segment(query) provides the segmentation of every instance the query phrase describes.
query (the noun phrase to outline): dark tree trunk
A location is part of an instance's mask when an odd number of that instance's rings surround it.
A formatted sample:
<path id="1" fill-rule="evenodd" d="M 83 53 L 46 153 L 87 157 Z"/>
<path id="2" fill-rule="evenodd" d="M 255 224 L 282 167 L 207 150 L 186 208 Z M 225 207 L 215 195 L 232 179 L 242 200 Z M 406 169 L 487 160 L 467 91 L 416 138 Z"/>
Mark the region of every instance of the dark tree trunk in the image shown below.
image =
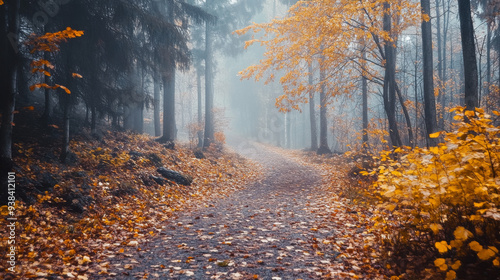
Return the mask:
<path id="1" fill-rule="evenodd" d="M 154 96 L 153 105 L 154 122 L 155 136 L 161 136 L 162 134 L 161 122 L 160 117 L 160 81 L 161 83 L 160 78 L 157 72 L 155 71 L 153 75 Z"/>
<path id="2" fill-rule="evenodd" d="M 50 90 L 46 88 L 44 90 L 44 112 L 42 116 L 42 125 L 47 126 L 48 126 L 51 121 L 50 116 L 51 118 L 51 107 Z M 50 77 L 46 76 L 45 77 L 45 82 L 46 84 L 50 84 Z M 49 60 L 47 51 L 46 53 L 45 51 L 44 58 L 45 60 Z"/>
<path id="3" fill-rule="evenodd" d="M 320 143 L 317 153 L 321 155 L 322 154 L 327 154 L 332 153 L 328 145 L 327 132 L 328 132 L 327 115 L 327 96 L 324 81 L 325 83 L 325 74 L 326 76 L 325 70 L 323 66 L 323 57 L 321 57 L 320 66 L 320 84 L 321 82 L 320 89 Z"/>
<path id="4" fill-rule="evenodd" d="M 396 107 L 395 70 L 396 62 L 394 42 L 386 41 L 384 47 L 386 63 L 385 68 L 385 73 L 383 91 L 384 107 L 387 115 L 389 127 L 389 134 L 391 141 L 391 146 L 396 147 L 402 146 L 397 126 L 396 115 Z M 384 6 L 385 13 L 383 19 L 383 30 L 391 34 L 391 24 L 392 26 L 390 11 L 390 4 L 385 1 Z"/>
<path id="5" fill-rule="evenodd" d="M 315 108 L 314 94 L 312 90 L 309 93 L 309 108 L 310 114 L 311 138 L 311 150 L 315 152 L 318 148 L 317 131 Z M 309 69 L 309 75 L 308 80 L 309 84 L 312 88 L 313 82 L 313 72 L 312 63 L 309 63 L 308 67 Z"/>
<path id="6" fill-rule="evenodd" d="M 429 16 L 429 21 L 423 20 L 421 25 L 422 31 L 422 40 L 423 62 L 423 82 L 424 89 L 423 93 L 424 99 L 424 118 L 426 126 L 426 138 L 428 146 L 435 146 L 438 142 L 434 139 L 429 137 L 428 135 L 437 131 L 435 97 L 433 83 L 433 68 L 432 45 L 432 34 L 430 16 L 430 0 L 421 0 L 422 13 Z"/>
<path id="7" fill-rule="evenodd" d="M 214 67 L 213 62 L 212 39 L 212 24 L 208 22 L 206 24 L 206 33 L 205 68 L 205 125 L 203 145 L 204 148 L 208 148 L 214 141 L 214 127 L 213 104 L 214 97 L 213 86 L 213 69 Z"/>
<path id="8" fill-rule="evenodd" d="M 63 116 L 63 139 L 61 149 L 60 157 L 60 161 L 64 163 L 68 160 L 67 159 L 70 149 L 69 150 L 70 134 L 70 122 L 71 100 L 71 95 L 66 93 L 60 93 L 62 94 Z"/>
<path id="9" fill-rule="evenodd" d="M 409 146 L 414 147 L 414 138 L 413 133 L 410 116 L 404 101 L 405 101 L 403 97 L 402 93 L 398 86 L 396 86 L 396 92 L 400 103 L 403 110 L 403 113 L 405 118 L 408 134 L 408 138 Z"/>
<path id="10" fill-rule="evenodd" d="M 466 110 L 474 110 L 478 105 L 478 75 L 476 55 L 473 24 L 471 14 L 470 0 L 458 0 L 460 24 L 460 28 L 462 41 L 463 64 L 464 68 L 465 102 Z"/>
<path id="11" fill-rule="evenodd" d="M 14 117 L 15 100 L 17 79 L 17 69 L 19 61 L 19 56 L 17 52 L 17 35 L 19 32 L 19 14 L 20 0 L 5 1 L 7 2 L 0 9 L 0 19 L 2 23 L 0 30 L 0 86 L 2 89 L 2 93 L 0 96 L 1 119 L 0 134 L 0 169 L 2 181 L 4 177 L 12 166 L 12 137 Z"/>
<path id="12" fill-rule="evenodd" d="M 96 104 L 92 104 L 91 107 L 91 134 L 95 134 L 97 131 L 97 109 L 95 105 Z M 95 102 L 91 102 L 93 103 Z"/>

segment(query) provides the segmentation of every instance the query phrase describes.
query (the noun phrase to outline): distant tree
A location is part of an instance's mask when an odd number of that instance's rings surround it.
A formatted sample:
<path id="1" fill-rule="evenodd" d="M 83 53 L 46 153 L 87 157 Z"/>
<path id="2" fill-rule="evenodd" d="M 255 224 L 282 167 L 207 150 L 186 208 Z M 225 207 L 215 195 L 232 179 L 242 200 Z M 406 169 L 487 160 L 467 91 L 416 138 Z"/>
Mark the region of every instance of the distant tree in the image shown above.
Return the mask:
<path id="1" fill-rule="evenodd" d="M 262 9 L 263 0 L 239 0 L 235 1 L 227 0 L 206 0 L 203 6 L 206 11 L 217 18 L 217 22 L 207 22 L 205 26 L 205 36 L 204 40 L 205 50 L 204 56 L 205 64 L 205 124 L 203 146 L 205 148 L 209 147 L 214 141 L 215 128 L 213 111 L 214 107 L 214 91 L 213 87 L 215 66 L 214 55 L 215 50 L 224 50 L 225 54 L 235 55 L 242 50 L 239 46 L 242 42 L 242 39 L 232 33 L 233 31 L 247 24 L 253 15 L 257 12 Z"/>

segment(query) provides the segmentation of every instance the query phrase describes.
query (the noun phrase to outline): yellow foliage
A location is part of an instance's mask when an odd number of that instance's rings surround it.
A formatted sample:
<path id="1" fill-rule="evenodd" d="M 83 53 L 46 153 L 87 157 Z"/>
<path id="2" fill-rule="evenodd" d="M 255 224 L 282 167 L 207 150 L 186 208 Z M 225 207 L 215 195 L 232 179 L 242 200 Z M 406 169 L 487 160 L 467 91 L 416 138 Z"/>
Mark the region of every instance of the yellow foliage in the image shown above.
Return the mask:
<path id="1" fill-rule="evenodd" d="M 452 280 L 456 278 L 456 272 L 453 270 L 451 270 L 447 272 L 446 276 L 446 280 Z"/>
<path id="2" fill-rule="evenodd" d="M 500 127 L 494 124 L 488 115 L 481 109 L 466 112 L 464 107 L 456 107 L 450 111 L 455 112 L 456 123 L 452 132 L 439 132 L 431 134 L 431 138 L 444 137 L 444 142 L 428 149 L 418 147 L 397 149 L 391 153 L 385 152 L 379 156 L 380 164 L 377 170 L 378 179 L 373 186 L 376 197 L 381 203 L 382 213 L 390 211 L 395 218 L 389 221 L 399 226 L 391 228 L 394 236 L 410 236 L 404 240 L 416 239 L 419 232 L 426 232 L 439 239 L 431 242 L 437 250 L 436 254 L 447 254 L 453 250 L 451 262 L 447 264 L 438 259 L 438 269 L 445 271 L 445 264 L 455 270 L 460 267 L 461 263 L 466 256 L 477 255 L 480 261 L 491 261 L 491 266 L 499 264 L 497 245 L 500 241 L 495 234 L 500 231 L 500 178 Z M 450 269 L 446 277 L 452 279 L 457 276 Z M 379 223 L 377 227 L 387 227 L 388 223 Z M 391 205 L 404 205 L 404 207 L 387 208 Z M 375 174 L 372 170 L 369 174 Z"/>
<path id="3" fill-rule="evenodd" d="M 491 246 L 487 247 L 489 248 L 484 249 L 477 253 L 477 256 L 482 260 L 487 260 L 495 256 L 496 252 L 497 254 L 498 252 L 495 247 Z"/>
<path id="4" fill-rule="evenodd" d="M 435 247 L 438 249 L 439 253 L 446 253 L 450 248 L 451 250 L 451 246 L 447 244 L 447 242 L 445 241 L 435 242 Z"/>
<path id="5" fill-rule="evenodd" d="M 468 231 L 468 230 L 461 226 L 460 226 L 455 229 L 454 234 L 455 238 L 459 240 L 463 240 L 464 241 L 468 239 L 468 238 L 473 236 L 472 232 Z"/>
<path id="6" fill-rule="evenodd" d="M 477 241 L 471 241 L 473 242 L 469 243 L 469 247 L 473 250 L 477 252 L 479 252 L 483 250 L 483 246 L 478 243 Z"/>

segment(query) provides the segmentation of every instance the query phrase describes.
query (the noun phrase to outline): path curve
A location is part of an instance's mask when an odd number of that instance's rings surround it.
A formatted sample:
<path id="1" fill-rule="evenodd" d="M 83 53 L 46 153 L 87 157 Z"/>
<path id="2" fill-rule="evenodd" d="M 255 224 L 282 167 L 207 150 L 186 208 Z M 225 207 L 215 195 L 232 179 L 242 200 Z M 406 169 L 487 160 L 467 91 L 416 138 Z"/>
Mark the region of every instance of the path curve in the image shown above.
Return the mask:
<path id="1" fill-rule="evenodd" d="M 265 171 L 263 179 L 221 200 L 213 202 L 209 207 L 201 206 L 191 211 L 181 211 L 173 222 L 163 230 L 161 237 L 151 240 L 142 246 L 141 251 L 111 262 L 109 271 L 114 271 L 119 279 L 135 279 L 146 276 L 151 279 L 324 279 L 328 272 L 328 264 L 336 257 L 331 250 L 322 250 L 322 240 L 331 239 L 334 233 L 319 226 L 323 215 L 305 209 L 321 195 L 314 191 L 321 183 L 321 177 L 316 171 L 280 154 L 274 152 L 262 145 L 241 142 L 236 148 L 239 152 L 263 165 Z M 125 262 L 131 266 L 125 267 Z"/>

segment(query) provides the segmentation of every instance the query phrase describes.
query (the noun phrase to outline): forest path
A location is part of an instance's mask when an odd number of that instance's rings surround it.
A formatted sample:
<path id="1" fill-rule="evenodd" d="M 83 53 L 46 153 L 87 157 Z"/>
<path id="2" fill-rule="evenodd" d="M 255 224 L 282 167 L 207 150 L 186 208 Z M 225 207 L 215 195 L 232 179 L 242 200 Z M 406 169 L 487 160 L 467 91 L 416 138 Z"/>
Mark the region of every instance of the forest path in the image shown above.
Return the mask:
<path id="1" fill-rule="evenodd" d="M 135 279 L 143 277 L 150 279 L 324 279 L 329 273 L 328 268 L 338 254 L 331 249 L 323 250 L 332 238 L 335 231 L 323 222 L 329 213 L 317 208 L 316 202 L 323 194 L 315 189 L 321 184 L 321 177 L 316 170 L 263 146 L 249 143 L 237 146 L 238 152 L 262 164 L 264 168 L 263 178 L 224 199 L 212 202 L 208 207 L 200 205 L 196 210 L 178 212 L 177 218 L 162 231 L 160 237 L 151 239 L 140 245 L 142 251 L 136 251 L 111 260 L 109 272 L 114 272 L 119 279 Z"/>

